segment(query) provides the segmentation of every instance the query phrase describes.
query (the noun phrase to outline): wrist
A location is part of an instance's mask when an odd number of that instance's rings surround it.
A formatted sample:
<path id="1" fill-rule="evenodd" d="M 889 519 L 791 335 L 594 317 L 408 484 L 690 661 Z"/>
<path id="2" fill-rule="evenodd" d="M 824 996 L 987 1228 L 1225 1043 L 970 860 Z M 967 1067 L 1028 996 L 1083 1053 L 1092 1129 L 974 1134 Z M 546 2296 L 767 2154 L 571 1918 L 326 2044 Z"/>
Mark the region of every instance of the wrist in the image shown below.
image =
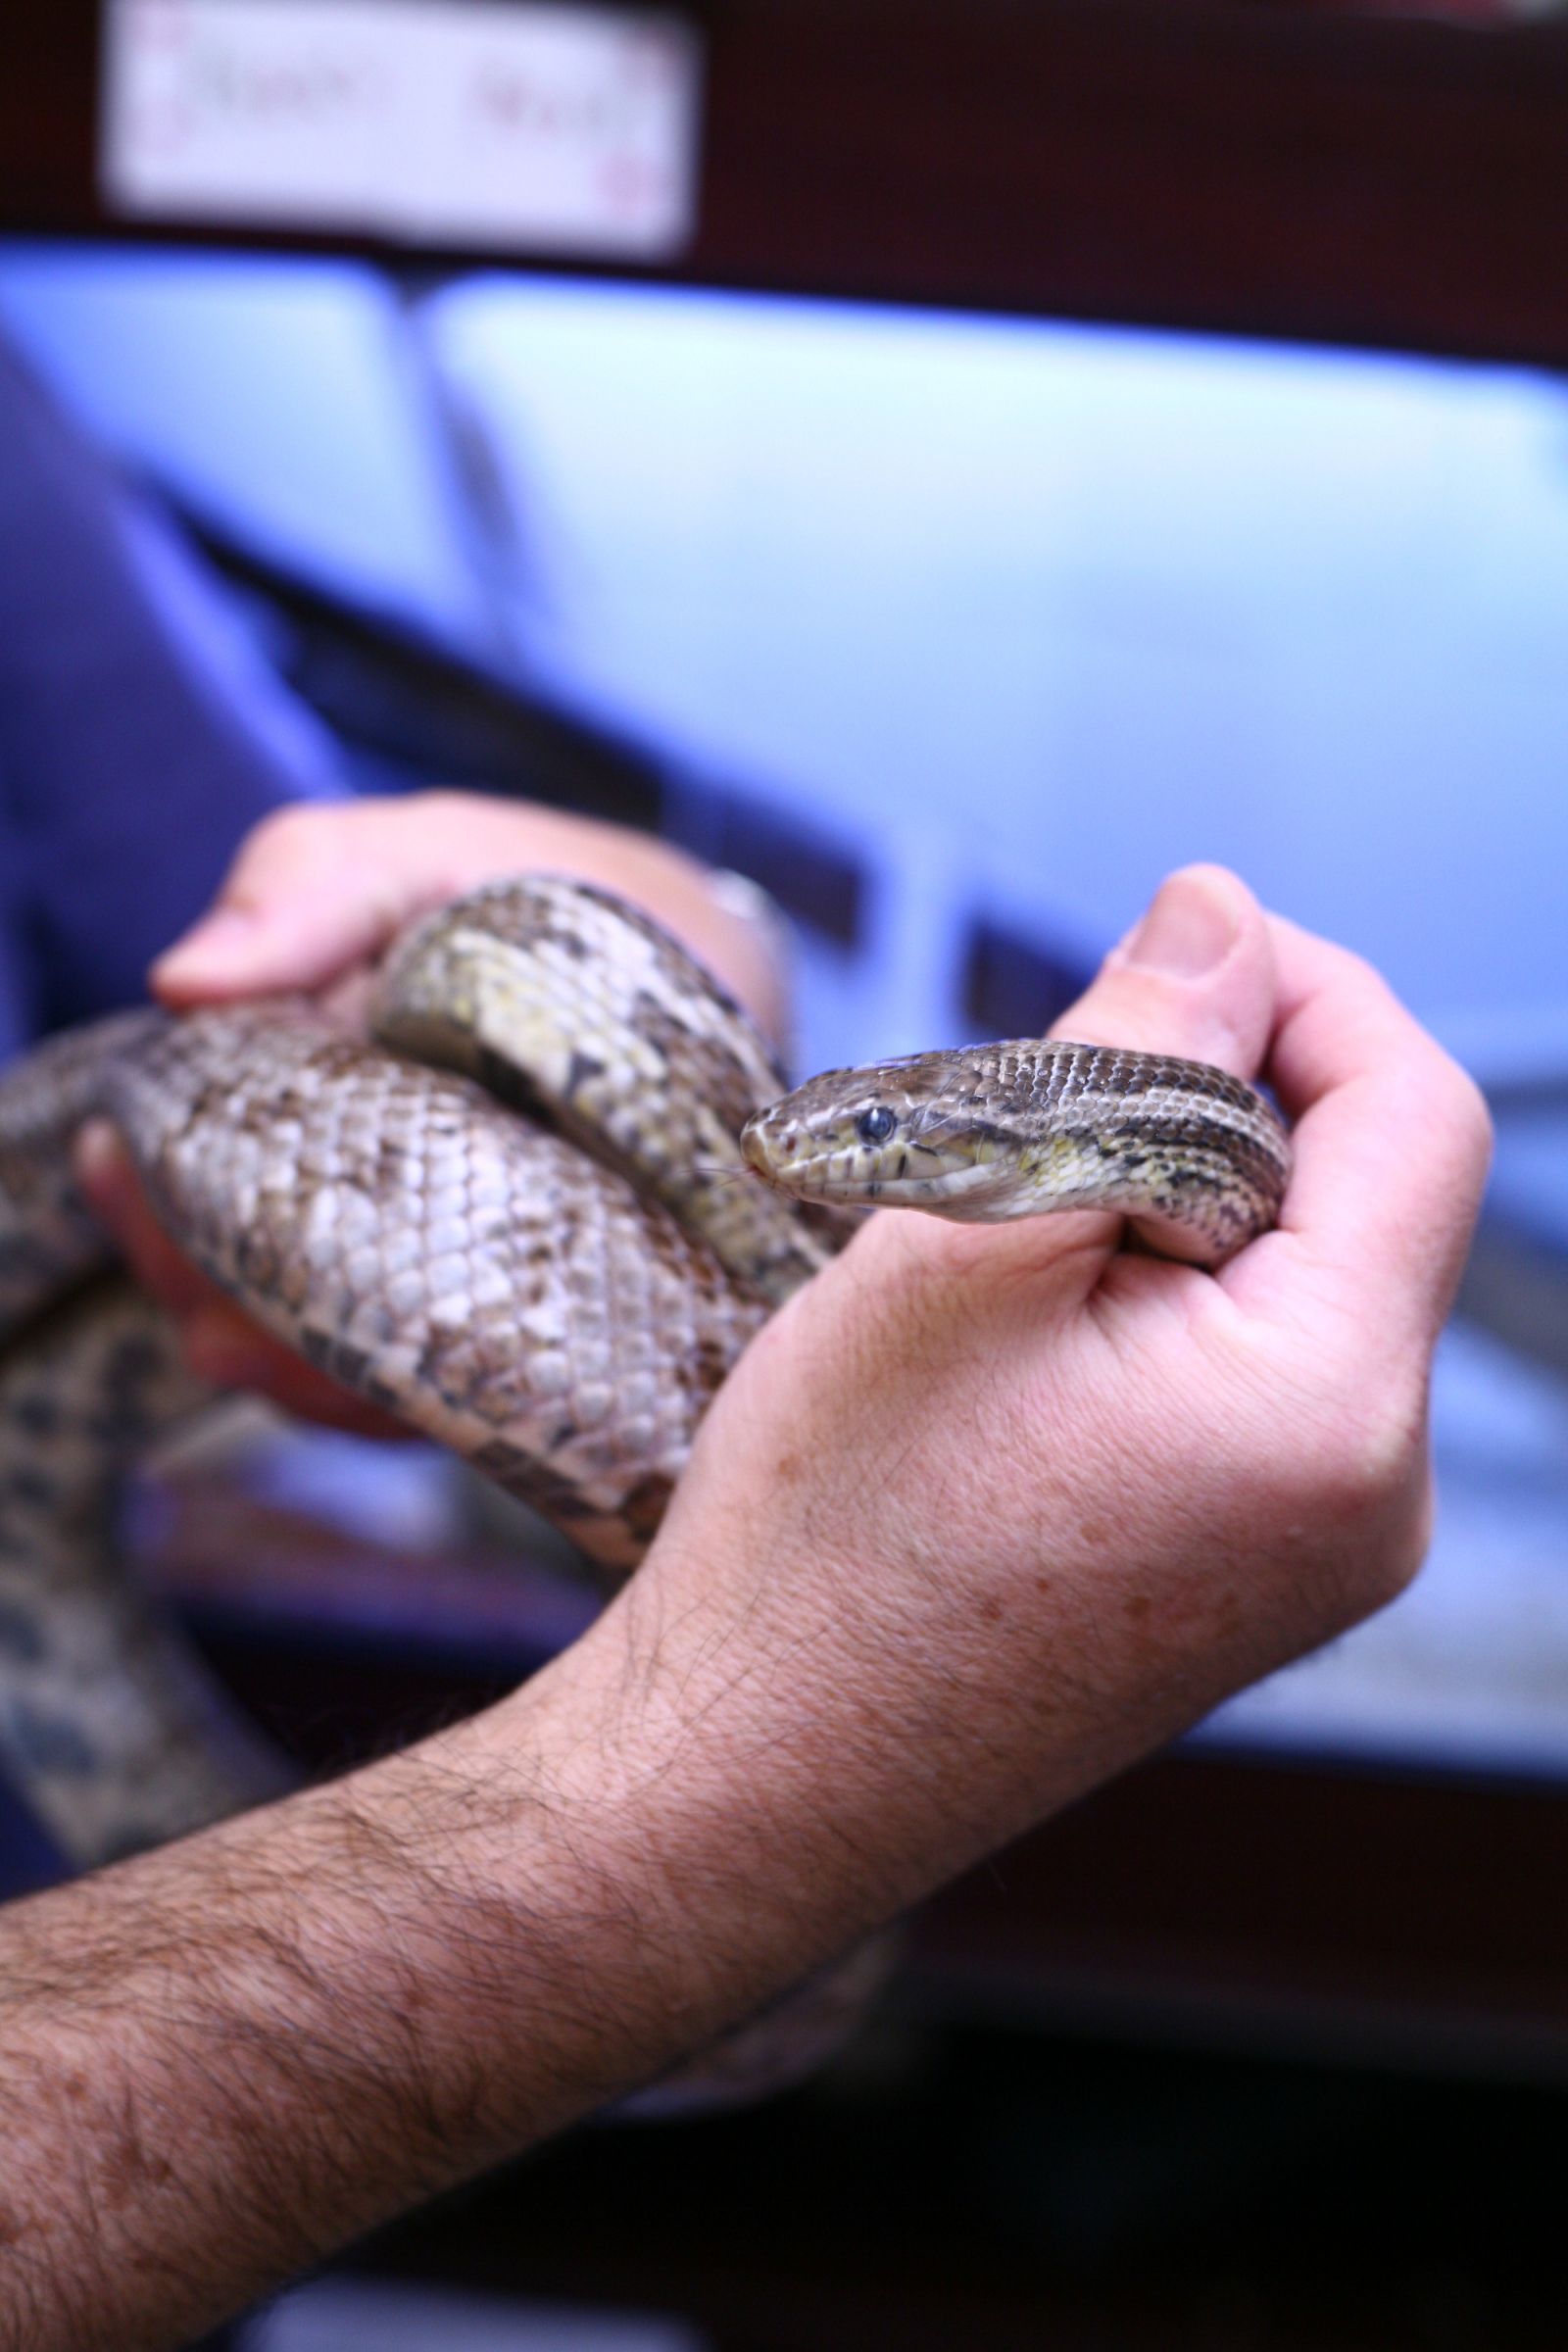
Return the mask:
<path id="1" fill-rule="evenodd" d="M 1024 1555 L 982 1580 L 935 1543 L 790 1559 L 779 1515 L 770 1545 L 681 1502 L 638 1575 L 586 1639 L 512 1704 L 533 1706 L 553 1784 L 585 1844 L 635 1883 L 691 2005 L 707 2001 L 714 2032 L 1030 1827 L 1184 1730 L 1247 1675 L 1278 1662 L 1272 1653 L 1236 1664 L 1229 1559 L 1198 1565 Z"/>
<path id="2" fill-rule="evenodd" d="M 1008 1833 L 995 1818 L 995 1775 L 979 1774 L 958 1799 L 929 1753 L 933 1690 L 949 1682 L 923 1649 L 865 1641 L 865 1624 L 836 1608 L 829 1575 L 773 1607 L 764 1586 L 778 1563 L 755 1545 L 730 1545 L 723 1566 L 661 1540 L 637 1576 L 580 1642 L 486 1718 L 482 1736 L 549 1793 L 554 1838 L 568 1874 L 561 1896 L 569 1906 L 571 1874 L 620 1889 L 624 1910 L 593 1964 L 635 1966 L 642 1997 L 668 2017 L 668 2059 L 700 2046 L 891 1919 Z M 736 1594 L 737 1565 L 750 1598 Z"/>

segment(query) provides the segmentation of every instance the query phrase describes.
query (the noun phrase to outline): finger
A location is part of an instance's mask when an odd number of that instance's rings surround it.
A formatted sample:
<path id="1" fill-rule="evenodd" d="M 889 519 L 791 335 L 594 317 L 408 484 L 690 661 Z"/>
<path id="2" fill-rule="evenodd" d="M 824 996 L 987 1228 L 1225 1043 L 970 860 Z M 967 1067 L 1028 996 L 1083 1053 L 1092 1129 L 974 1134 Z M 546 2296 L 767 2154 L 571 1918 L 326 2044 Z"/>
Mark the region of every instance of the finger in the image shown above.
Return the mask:
<path id="1" fill-rule="evenodd" d="M 1295 1165 L 1279 1231 L 1238 1261 L 1225 1278 L 1238 1295 L 1272 1283 L 1282 1265 L 1297 1273 L 1303 1261 L 1362 1314 L 1370 1292 L 1382 1298 L 1384 1321 L 1429 1342 L 1446 1316 L 1466 1254 L 1490 1158 L 1491 1128 L 1479 1089 L 1401 1005 L 1379 975 L 1356 956 L 1276 917 L 1270 920 L 1278 980 L 1278 1022 L 1268 1069 L 1283 1104 L 1294 1119 Z"/>
<path id="2" fill-rule="evenodd" d="M 1138 926 L 1109 955 L 1091 988 L 1053 1026 L 1063 1037 L 1206 1060 L 1247 1078 L 1258 1070 L 1267 1045 L 1274 1005 L 1273 953 L 1266 918 L 1252 896 L 1235 874 L 1215 865 L 1193 865 L 1172 875 L 1162 884 Z"/>
<path id="3" fill-rule="evenodd" d="M 776 1044 L 787 1032 L 788 976 L 779 928 L 762 894 L 734 876 L 715 876 L 670 846 L 623 827 L 467 794 L 430 793 L 400 799 L 288 808 L 264 821 L 244 843 L 212 909 L 155 963 L 151 977 L 157 994 L 173 1008 L 285 991 L 318 991 L 377 957 L 406 923 L 481 882 L 531 870 L 573 874 L 621 894 L 662 920 L 741 1003 Z"/>
<path id="4" fill-rule="evenodd" d="M 399 924 L 434 899 L 421 895 L 441 884 L 437 858 L 426 849 L 421 874 L 419 845 L 398 804 L 374 804 L 288 808 L 264 821 L 244 842 L 211 910 L 153 965 L 152 982 L 158 995 L 172 1007 L 284 991 L 317 989 L 381 950 Z"/>
<path id="5" fill-rule="evenodd" d="M 534 866 L 596 874 L 619 829 L 466 794 L 430 793 L 399 799 L 289 808 L 263 821 L 243 843 L 213 908 L 152 967 L 156 992 L 173 1007 L 285 990 L 315 991 L 377 957 L 404 925 L 475 884 Z"/>
<path id="6" fill-rule="evenodd" d="M 1211 1062 L 1247 1078 L 1258 1069 L 1266 1048 L 1274 1005 L 1273 953 L 1265 915 L 1244 884 L 1227 869 L 1197 864 L 1167 878 L 1135 930 L 1111 952 L 1088 992 L 1053 1027 L 1061 1037 Z M 1137 1218 L 1137 1229 L 1156 1250 L 1178 1256 L 1192 1255 L 1192 1236 L 1158 1218 Z M 1113 1241 L 1120 1220 L 1101 1219 L 1096 1230 Z"/>

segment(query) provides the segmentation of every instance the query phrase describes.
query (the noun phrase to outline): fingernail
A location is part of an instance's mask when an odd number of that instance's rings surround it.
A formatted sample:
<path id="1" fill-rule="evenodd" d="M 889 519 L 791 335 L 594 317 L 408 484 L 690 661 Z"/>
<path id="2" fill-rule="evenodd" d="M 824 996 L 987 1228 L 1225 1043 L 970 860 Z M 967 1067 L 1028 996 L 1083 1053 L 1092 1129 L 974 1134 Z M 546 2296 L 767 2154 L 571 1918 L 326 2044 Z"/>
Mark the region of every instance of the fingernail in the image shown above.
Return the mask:
<path id="1" fill-rule="evenodd" d="M 221 908 L 205 917 L 156 959 L 151 969 L 158 982 L 185 982 L 223 973 L 243 956 L 257 931 L 257 917 L 240 908 Z"/>
<path id="2" fill-rule="evenodd" d="M 1238 938 L 1239 919 L 1227 893 L 1216 883 L 1199 874 L 1176 874 L 1162 885 L 1142 920 L 1124 944 L 1123 956 L 1128 963 L 1181 978 L 1198 978 L 1219 966 Z"/>

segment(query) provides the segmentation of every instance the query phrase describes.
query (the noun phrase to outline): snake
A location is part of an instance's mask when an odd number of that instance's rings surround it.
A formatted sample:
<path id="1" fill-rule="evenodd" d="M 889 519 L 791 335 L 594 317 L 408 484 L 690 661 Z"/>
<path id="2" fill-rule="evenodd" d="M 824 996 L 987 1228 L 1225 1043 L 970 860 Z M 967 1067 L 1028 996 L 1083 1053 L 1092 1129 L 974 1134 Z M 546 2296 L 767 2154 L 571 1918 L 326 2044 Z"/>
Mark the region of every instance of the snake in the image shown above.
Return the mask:
<path id="1" fill-rule="evenodd" d="M 556 1523 L 612 1583 L 645 1554 L 710 1399 L 762 1321 L 834 1258 L 867 1206 L 910 1205 L 969 1219 L 1096 1206 L 1147 1218 L 1175 1254 L 1216 1265 L 1274 1222 L 1290 1171 L 1287 1131 L 1262 1094 L 1206 1064 L 1049 1039 L 971 1048 L 822 1074 L 792 1093 L 775 1054 L 737 1004 L 661 924 L 606 890 L 563 875 L 523 875 L 488 885 L 414 923 L 387 953 L 362 1029 L 298 997 L 170 1013 L 139 1006 L 48 1041 L 0 1075 L 0 1760 L 74 1867 L 113 1861 L 282 1792 L 291 1771 L 243 1719 L 121 1555 L 117 1498 L 127 1468 L 162 1435 L 213 1401 L 181 1362 L 172 1328 L 131 1285 L 73 1180 L 71 1144 L 86 1119 L 106 1116 L 123 1136 L 157 1216 L 192 1258 L 268 1329 L 371 1403 L 395 1413 Z"/>

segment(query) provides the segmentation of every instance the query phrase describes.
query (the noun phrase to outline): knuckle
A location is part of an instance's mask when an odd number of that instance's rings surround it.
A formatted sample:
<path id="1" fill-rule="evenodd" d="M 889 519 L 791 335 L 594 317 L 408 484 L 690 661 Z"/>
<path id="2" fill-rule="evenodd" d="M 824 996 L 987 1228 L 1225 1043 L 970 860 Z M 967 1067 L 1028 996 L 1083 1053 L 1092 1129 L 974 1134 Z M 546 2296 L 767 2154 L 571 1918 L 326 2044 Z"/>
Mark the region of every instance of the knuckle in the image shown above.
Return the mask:
<path id="1" fill-rule="evenodd" d="M 1405 1588 L 1424 1557 L 1430 1522 L 1426 1379 L 1397 1363 L 1359 1378 L 1350 1392 L 1335 1400 L 1324 1420 L 1307 1470 L 1306 1504 L 1334 1553 L 1343 1562 L 1353 1608 L 1380 1606 Z"/>
<path id="2" fill-rule="evenodd" d="M 1332 950 L 1336 974 L 1343 993 L 1343 1012 L 1348 1020 L 1371 1023 L 1383 1031 L 1391 1021 L 1401 1031 L 1419 1036 L 1418 1026 L 1382 970 L 1357 951 L 1341 945 Z"/>
<path id="3" fill-rule="evenodd" d="M 1419 1075 L 1439 1125 L 1441 1138 L 1458 1167 L 1468 1176 L 1484 1173 L 1491 1157 L 1494 1131 L 1490 1108 L 1481 1087 L 1463 1066 L 1434 1041 L 1428 1038 L 1429 1060 Z"/>
<path id="4" fill-rule="evenodd" d="M 1364 1333 L 1355 1348 L 1319 1346 L 1305 1362 L 1298 1353 L 1261 1365 L 1250 1387 L 1251 1409 L 1238 1417 L 1227 1447 L 1225 1472 L 1232 1493 L 1231 1537 L 1242 1550 L 1262 1548 L 1305 1604 L 1316 1606 L 1323 1633 L 1342 1629 L 1398 1596 L 1422 1562 L 1430 1529 L 1427 1351 L 1394 1343 L 1367 1347 Z"/>
<path id="5" fill-rule="evenodd" d="M 1426 1423 L 1425 1382 L 1414 1382 L 1399 1368 L 1358 1383 L 1354 1396 L 1341 1411 L 1335 1444 L 1326 1451 L 1328 1494 L 1341 1498 L 1348 1509 L 1358 1511 L 1405 1492 L 1413 1469 L 1424 1455 Z"/>
<path id="6" fill-rule="evenodd" d="M 1456 1062 L 1450 1061 L 1453 1126 L 1457 1145 L 1468 1165 L 1483 1173 L 1490 1164 L 1494 1143 L 1494 1123 L 1486 1097 L 1476 1080 Z"/>

